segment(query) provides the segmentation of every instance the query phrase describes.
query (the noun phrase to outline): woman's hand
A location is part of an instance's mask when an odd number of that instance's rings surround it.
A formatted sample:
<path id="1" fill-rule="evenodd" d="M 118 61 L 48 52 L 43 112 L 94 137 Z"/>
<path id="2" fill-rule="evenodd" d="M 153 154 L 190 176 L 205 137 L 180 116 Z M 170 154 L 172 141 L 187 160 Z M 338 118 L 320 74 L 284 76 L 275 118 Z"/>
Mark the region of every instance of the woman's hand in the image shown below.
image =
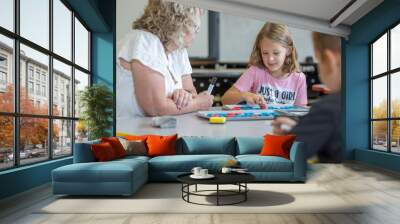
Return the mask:
<path id="1" fill-rule="evenodd" d="M 266 103 L 266 102 L 263 96 L 248 92 L 243 92 L 242 95 L 243 99 L 247 102 L 245 103 L 253 105 L 256 104 L 261 105 L 265 105 Z"/>
<path id="2" fill-rule="evenodd" d="M 213 102 L 214 96 L 207 93 L 207 91 L 205 91 L 198 94 L 195 99 L 197 105 L 197 109 L 200 110 L 206 110 L 210 108 L 212 106 Z"/>
<path id="3" fill-rule="evenodd" d="M 183 89 L 175 89 L 172 95 L 172 99 L 176 105 L 179 110 L 180 110 L 185 107 L 189 105 L 191 102 L 193 98 L 191 93 Z"/>
<path id="4" fill-rule="evenodd" d="M 289 133 L 297 124 L 298 123 L 294 120 L 290 118 L 286 117 L 279 117 L 272 121 L 273 130 L 273 134 L 280 135 L 285 135 Z"/>

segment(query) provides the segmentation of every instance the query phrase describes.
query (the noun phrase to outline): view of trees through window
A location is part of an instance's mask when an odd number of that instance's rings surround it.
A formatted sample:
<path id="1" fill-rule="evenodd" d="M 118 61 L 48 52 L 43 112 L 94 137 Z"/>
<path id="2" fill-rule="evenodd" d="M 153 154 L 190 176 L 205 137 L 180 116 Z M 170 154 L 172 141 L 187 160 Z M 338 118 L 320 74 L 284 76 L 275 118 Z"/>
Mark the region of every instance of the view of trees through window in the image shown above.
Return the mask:
<path id="1" fill-rule="evenodd" d="M 78 108 L 80 92 L 90 84 L 90 33 L 87 28 L 63 0 L 19 0 L 19 6 L 16 10 L 20 16 L 20 24 L 14 24 L 14 14 L 16 5 L 13 0 L 0 0 L 0 7 L 0 138 L 0 170 L 6 169 L 72 155 L 73 142 L 87 139 L 87 133 L 86 126 L 79 119 L 80 114 Z M 51 32 L 52 39 L 48 39 Z"/>
<path id="2" fill-rule="evenodd" d="M 371 55 L 371 113 L 371 144 L 373 149 L 378 150 L 396 153 L 400 153 L 400 91 L 399 89 L 400 83 L 400 24 L 390 29 L 370 45 Z"/>

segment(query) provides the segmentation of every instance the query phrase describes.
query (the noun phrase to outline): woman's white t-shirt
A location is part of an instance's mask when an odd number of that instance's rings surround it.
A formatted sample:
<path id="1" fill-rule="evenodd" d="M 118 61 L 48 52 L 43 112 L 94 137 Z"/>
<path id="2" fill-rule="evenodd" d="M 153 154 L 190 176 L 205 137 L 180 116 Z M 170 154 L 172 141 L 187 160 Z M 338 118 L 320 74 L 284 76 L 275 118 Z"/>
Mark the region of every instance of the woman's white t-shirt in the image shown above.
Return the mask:
<path id="1" fill-rule="evenodd" d="M 117 118 L 129 118 L 137 116 L 144 116 L 143 110 L 139 105 L 135 93 L 132 72 L 123 68 L 120 64 L 120 59 L 130 62 L 135 59 L 141 62 L 142 64 L 159 73 L 164 77 L 165 83 L 165 95 L 170 98 L 174 90 L 182 88 L 182 75 L 192 74 L 192 69 L 186 49 L 179 49 L 174 51 L 167 56 L 160 40 L 157 36 L 149 32 L 135 29 L 126 35 L 118 45 L 117 60 L 117 88 Z"/>

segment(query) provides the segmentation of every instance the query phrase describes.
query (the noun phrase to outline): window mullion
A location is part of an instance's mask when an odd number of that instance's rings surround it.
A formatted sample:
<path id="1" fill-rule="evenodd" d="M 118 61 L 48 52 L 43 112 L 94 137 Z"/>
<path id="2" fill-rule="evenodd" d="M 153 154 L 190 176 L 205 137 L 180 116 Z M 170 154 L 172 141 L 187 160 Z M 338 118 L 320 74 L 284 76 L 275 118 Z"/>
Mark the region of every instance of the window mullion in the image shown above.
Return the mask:
<path id="1" fill-rule="evenodd" d="M 388 118 L 392 118 L 391 113 L 391 73 L 387 74 L 387 90 L 388 88 L 387 96 L 388 100 L 387 101 Z M 390 41 L 391 39 L 390 34 L 391 36 L 390 28 L 387 33 L 388 38 L 387 39 L 387 62 L 387 71 L 391 70 L 390 69 L 390 65 L 391 57 L 390 59 L 391 46 Z M 391 152 L 391 141 L 392 143 L 391 136 L 391 120 L 388 120 L 387 124 L 388 136 L 388 152 Z"/>
<path id="2" fill-rule="evenodd" d="M 71 76 L 71 85 L 72 97 L 71 114 L 72 112 L 71 117 L 76 118 L 75 115 L 75 67 L 75 19 L 74 21 L 75 16 L 75 12 L 73 10 L 72 12 L 71 19 L 72 27 L 71 31 L 72 29 L 71 36 L 72 34 L 71 42 L 72 40 L 71 47 L 72 45 L 71 53 L 72 59 Z M 75 132 L 76 122 L 74 119 L 71 123 L 72 127 L 71 134 L 71 145 L 72 155 L 74 154 Z"/>
<path id="3" fill-rule="evenodd" d="M 20 104 L 19 106 L 20 98 L 20 42 L 17 37 L 14 41 L 14 69 L 13 67 L 14 75 L 14 113 L 19 115 L 20 111 Z M 19 166 L 20 162 L 20 155 L 19 150 L 20 140 L 19 135 L 20 137 L 20 119 L 18 116 L 14 116 L 14 136 L 13 134 L 14 142 L 14 166 Z M 14 30 L 18 36 L 20 32 L 20 0 L 14 0 Z"/>
<path id="4" fill-rule="evenodd" d="M 53 117 L 52 119 L 53 113 L 53 90 L 52 92 L 53 86 L 53 59 L 52 55 L 49 55 L 49 62 L 48 81 L 49 85 L 48 86 L 48 93 L 49 91 L 48 98 L 48 104 L 49 108 L 48 111 L 50 118 L 49 116 L 48 123 L 48 145 L 49 159 L 53 159 Z M 53 52 L 53 0 L 49 0 L 49 48 L 50 52 Z"/>

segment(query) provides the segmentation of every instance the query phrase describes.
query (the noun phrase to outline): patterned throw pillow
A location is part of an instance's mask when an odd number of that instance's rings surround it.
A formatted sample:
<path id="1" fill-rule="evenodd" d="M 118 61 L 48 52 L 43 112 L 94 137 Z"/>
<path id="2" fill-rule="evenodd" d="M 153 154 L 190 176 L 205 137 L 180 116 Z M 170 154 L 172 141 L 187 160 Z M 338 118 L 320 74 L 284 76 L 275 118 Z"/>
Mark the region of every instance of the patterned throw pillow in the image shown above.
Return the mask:
<path id="1" fill-rule="evenodd" d="M 123 138 L 119 138 L 120 141 L 122 145 L 125 150 L 127 155 L 131 155 L 146 156 L 147 154 L 147 150 L 145 142 L 141 140 L 127 140 Z"/>

